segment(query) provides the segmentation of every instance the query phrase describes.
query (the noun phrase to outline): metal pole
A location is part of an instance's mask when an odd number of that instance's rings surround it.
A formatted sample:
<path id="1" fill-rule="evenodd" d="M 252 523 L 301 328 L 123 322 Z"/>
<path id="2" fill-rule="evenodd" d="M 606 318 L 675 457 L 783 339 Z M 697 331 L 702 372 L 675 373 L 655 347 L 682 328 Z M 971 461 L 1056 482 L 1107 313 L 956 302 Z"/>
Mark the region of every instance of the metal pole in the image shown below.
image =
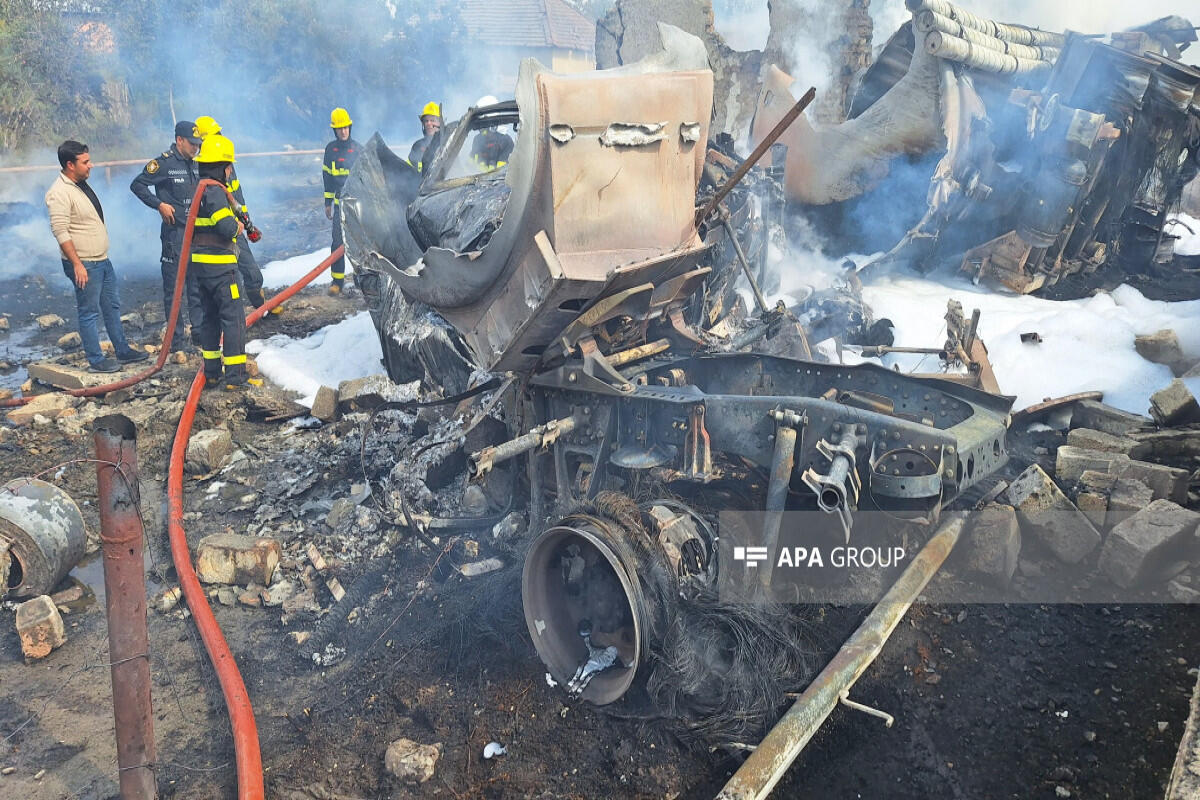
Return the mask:
<path id="1" fill-rule="evenodd" d="M 828 665 L 812 682 L 726 784 L 717 796 L 717 800 L 759 800 L 766 798 L 839 701 L 880 653 L 884 645 L 911 605 L 951 552 L 962 532 L 965 516 L 957 513 L 945 521 L 908 566 L 900 577 Z"/>
<path id="2" fill-rule="evenodd" d="M 97 463 L 98 499 L 102 547 L 120 793 L 122 800 L 153 800 L 156 796 L 155 753 L 148 646 L 147 609 L 143 554 L 143 526 L 140 518 L 135 425 L 124 415 L 112 415 L 96 419 L 93 429 Z"/>

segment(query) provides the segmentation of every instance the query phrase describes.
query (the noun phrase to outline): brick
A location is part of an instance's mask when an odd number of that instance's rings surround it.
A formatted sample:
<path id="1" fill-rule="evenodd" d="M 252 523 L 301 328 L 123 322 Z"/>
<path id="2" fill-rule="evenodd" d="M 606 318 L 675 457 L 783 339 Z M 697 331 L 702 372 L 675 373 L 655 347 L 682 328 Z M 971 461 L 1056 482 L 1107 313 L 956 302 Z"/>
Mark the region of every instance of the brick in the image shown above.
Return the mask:
<path id="1" fill-rule="evenodd" d="M 18 605 L 16 613 L 16 625 L 23 652 L 27 659 L 37 659 L 44 658 L 67 641 L 61 616 L 52 599 L 47 595 L 41 595 Z"/>
<path id="2" fill-rule="evenodd" d="M 207 536 L 200 540 L 196 552 L 196 572 L 203 583 L 247 585 L 253 583 L 268 586 L 281 557 L 281 548 L 278 541 L 268 538 L 222 533 Z"/>
<path id="3" fill-rule="evenodd" d="M 1061 560 L 1067 563 L 1078 563 L 1099 545 L 1101 537 L 1087 517 L 1071 502 L 1039 465 L 1034 464 L 1019 476 L 1008 489 L 1008 498 L 1016 511 L 1022 532 L 1034 537 L 1045 545 Z"/>
<path id="4" fill-rule="evenodd" d="M 1107 527 L 1112 528 L 1148 506 L 1155 499 L 1153 490 L 1140 481 L 1130 478 L 1118 478 L 1109 496 L 1108 511 L 1105 523 Z"/>
<path id="5" fill-rule="evenodd" d="M 310 412 L 311 416 L 324 422 L 330 422 L 336 418 L 338 403 L 338 394 L 336 389 L 322 385 L 317 391 Z"/>
<path id="6" fill-rule="evenodd" d="M 413 398 L 414 392 L 406 385 L 394 384 L 386 375 L 378 374 L 341 382 L 337 388 L 338 408 L 344 413 L 355 411 L 370 410 L 386 402 L 409 400 Z"/>
<path id="7" fill-rule="evenodd" d="M 1187 503 L 1187 493 L 1190 473 L 1186 470 L 1143 461 L 1132 460 L 1118 466 L 1113 471 L 1121 477 L 1140 481 L 1148 486 L 1153 492 L 1154 499 L 1168 499 L 1180 505 Z"/>
<path id="8" fill-rule="evenodd" d="M 35 416 L 39 415 L 49 419 L 56 419 L 66 409 L 73 408 L 79 400 L 66 394 L 54 392 L 36 396 L 31 402 L 13 409 L 7 415 L 8 421 L 18 426 L 26 425 L 32 422 Z"/>
<path id="9" fill-rule="evenodd" d="M 1175 379 L 1165 388 L 1153 394 L 1150 399 L 1150 414 L 1159 425 L 1172 426 L 1200 420 L 1200 406 L 1186 385 L 1180 379 Z"/>
<path id="10" fill-rule="evenodd" d="M 62 326 L 65 322 L 61 317 L 55 314 L 45 314 L 36 317 L 35 321 L 41 329 L 45 330 L 50 328 Z"/>
<path id="11" fill-rule="evenodd" d="M 1078 482 L 1083 473 L 1089 470 L 1108 473 L 1141 481 L 1153 489 L 1156 498 L 1166 498 L 1178 503 L 1186 502 L 1189 473 L 1185 470 L 1132 459 L 1123 454 L 1063 445 L 1057 449 L 1055 473 L 1057 478 L 1065 484 Z"/>
<path id="12" fill-rule="evenodd" d="M 1008 585 L 1016 568 L 1021 545 L 1021 533 L 1015 509 L 1011 506 L 993 503 L 983 507 L 970 518 L 967 528 L 966 566 L 970 571 L 984 576 L 988 581 L 1001 588 Z"/>
<path id="13" fill-rule="evenodd" d="M 194 474 L 207 474 L 218 470 L 228 462 L 232 452 L 232 439 L 229 431 L 218 429 L 207 429 L 194 434 L 189 439 L 185 457 L 185 463 L 188 470 Z"/>
<path id="14" fill-rule="evenodd" d="M 1151 420 L 1146 417 L 1126 412 L 1098 401 L 1086 400 L 1076 404 L 1072 415 L 1071 428 L 1088 428 L 1119 436 L 1125 435 L 1131 431 L 1150 424 Z"/>
<path id="15" fill-rule="evenodd" d="M 1156 571 L 1167 565 L 1171 548 L 1193 537 L 1200 522 L 1200 514 L 1183 508 L 1167 500 L 1156 500 L 1136 514 L 1120 523 L 1110 531 L 1102 549 L 1099 564 L 1100 570 L 1119 586 L 1128 588 L 1153 578 Z"/>
<path id="16" fill-rule="evenodd" d="M 1068 432 L 1066 443 L 1071 446 L 1098 451 L 1120 453 L 1129 456 L 1140 443 L 1135 440 L 1120 436 L 1115 436 L 1106 432 L 1085 428 L 1076 428 Z"/>

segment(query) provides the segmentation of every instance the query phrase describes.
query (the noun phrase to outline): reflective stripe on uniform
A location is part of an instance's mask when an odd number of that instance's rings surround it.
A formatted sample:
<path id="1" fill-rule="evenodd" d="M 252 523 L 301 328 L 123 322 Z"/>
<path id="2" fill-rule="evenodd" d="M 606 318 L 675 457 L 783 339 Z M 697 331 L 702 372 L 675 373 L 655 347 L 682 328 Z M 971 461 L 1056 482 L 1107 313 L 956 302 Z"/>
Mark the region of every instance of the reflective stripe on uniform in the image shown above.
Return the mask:
<path id="1" fill-rule="evenodd" d="M 226 366 L 237 365 L 246 363 L 248 357 L 244 354 L 239 355 L 224 357 L 223 362 Z"/>
<path id="2" fill-rule="evenodd" d="M 214 226 L 222 219 L 233 216 L 233 212 L 229 207 L 224 207 L 215 211 L 211 217 L 197 217 L 194 224 L 198 227 Z"/>
<path id="3" fill-rule="evenodd" d="M 333 176 L 347 176 L 350 174 L 350 170 L 336 167 L 323 163 L 322 170 Z"/>
<path id="4" fill-rule="evenodd" d="M 240 299 L 240 294 L 238 286 L 236 282 L 231 284 L 230 285 L 230 291 L 232 299 Z M 235 261 L 236 263 L 236 256 Z"/>
<path id="5" fill-rule="evenodd" d="M 202 355 L 205 360 L 209 360 L 220 359 L 222 355 L 221 351 L 215 351 L 205 350 L 201 350 Z"/>
<path id="6" fill-rule="evenodd" d="M 215 254 L 193 253 L 191 259 L 193 262 L 207 264 L 237 264 L 237 254 Z"/>
<path id="7" fill-rule="evenodd" d="M 328 200 L 335 199 L 335 194 L 332 192 L 324 192 L 324 198 Z"/>
<path id="8" fill-rule="evenodd" d="M 229 191 L 235 191 L 240 188 L 240 181 L 237 179 L 232 179 L 228 185 Z"/>
<path id="9" fill-rule="evenodd" d="M 341 280 L 345 278 L 345 273 L 337 273 L 331 271 L 330 275 L 333 279 L 337 280 Z"/>

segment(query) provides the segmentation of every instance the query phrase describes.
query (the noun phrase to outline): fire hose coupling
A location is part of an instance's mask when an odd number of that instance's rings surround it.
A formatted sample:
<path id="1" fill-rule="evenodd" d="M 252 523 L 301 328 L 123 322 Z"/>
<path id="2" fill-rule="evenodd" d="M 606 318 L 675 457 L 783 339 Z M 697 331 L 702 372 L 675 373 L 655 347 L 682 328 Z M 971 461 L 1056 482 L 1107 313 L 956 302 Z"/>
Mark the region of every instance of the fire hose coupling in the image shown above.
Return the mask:
<path id="1" fill-rule="evenodd" d="M 549 448 L 562 436 L 575 430 L 580 421 L 575 415 L 564 418 L 550 421 L 531 429 L 528 433 L 504 443 L 486 448 L 470 455 L 469 467 L 472 478 L 478 478 L 488 473 L 497 465 L 529 451 Z"/>
<path id="2" fill-rule="evenodd" d="M 818 507 L 827 513 L 838 513 L 842 521 L 847 543 L 852 525 L 852 511 L 856 510 L 861 490 L 861 480 L 856 469 L 856 450 L 865 440 L 865 428 L 861 425 L 845 427 L 835 442 L 824 438 L 816 443 L 815 449 L 830 461 L 829 471 L 822 474 L 809 467 L 802 475 L 802 480 L 816 493 Z"/>

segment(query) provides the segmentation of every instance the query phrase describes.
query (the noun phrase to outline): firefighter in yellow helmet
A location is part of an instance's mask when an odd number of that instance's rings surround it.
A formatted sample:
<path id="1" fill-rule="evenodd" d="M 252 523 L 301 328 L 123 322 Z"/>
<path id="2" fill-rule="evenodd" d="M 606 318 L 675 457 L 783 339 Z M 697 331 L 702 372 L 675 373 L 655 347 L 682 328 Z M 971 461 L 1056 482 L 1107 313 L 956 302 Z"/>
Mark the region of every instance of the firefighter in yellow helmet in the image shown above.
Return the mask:
<path id="1" fill-rule="evenodd" d="M 240 274 L 242 294 L 256 309 L 267 302 L 263 290 L 263 275 L 251 250 L 248 237 L 244 234 L 238 239 L 238 269 Z M 195 126 L 202 140 L 213 134 L 220 134 L 222 130 L 220 125 L 212 116 L 200 116 L 195 121 Z M 235 169 L 231 167 L 231 176 L 228 186 L 243 215 L 248 218 L 248 210 L 241 185 Z M 272 315 L 282 313 L 282 306 L 277 306 L 271 310 Z"/>
<path id="2" fill-rule="evenodd" d="M 361 150 L 361 146 L 351 138 L 352 121 L 346 109 L 339 107 L 331 112 L 330 125 L 336 137 L 326 145 L 323 160 L 323 176 L 325 211 L 327 218 L 332 220 L 332 239 L 331 252 L 343 244 L 341 217 L 340 195 L 351 169 Z M 329 294 L 341 294 L 345 274 L 345 257 L 338 259 L 331 267 L 332 284 L 329 290 Z"/>
<path id="3" fill-rule="evenodd" d="M 248 383 L 261 383 L 249 379 L 246 370 L 245 337 L 245 316 L 238 283 L 238 238 L 244 234 L 244 226 L 235 215 L 226 191 L 235 159 L 234 144 L 223 135 L 215 133 L 205 137 L 196 158 L 200 178 L 217 180 L 222 186 L 205 186 L 197 209 L 188 272 L 197 285 L 199 319 L 192 322 L 198 328 L 206 386 L 212 386 L 223 380 L 226 390 L 244 389 Z"/>
<path id="4" fill-rule="evenodd" d="M 422 137 L 413 144 L 408 157 L 409 164 L 419 171 L 423 171 L 426 153 L 431 161 L 434 153 L 427 150 L 435 137 L 440 131 L 442 126 L 441 106 L 437 103 L 430 100 L 423 108 L 419 118 L 422 129 Z"/>

